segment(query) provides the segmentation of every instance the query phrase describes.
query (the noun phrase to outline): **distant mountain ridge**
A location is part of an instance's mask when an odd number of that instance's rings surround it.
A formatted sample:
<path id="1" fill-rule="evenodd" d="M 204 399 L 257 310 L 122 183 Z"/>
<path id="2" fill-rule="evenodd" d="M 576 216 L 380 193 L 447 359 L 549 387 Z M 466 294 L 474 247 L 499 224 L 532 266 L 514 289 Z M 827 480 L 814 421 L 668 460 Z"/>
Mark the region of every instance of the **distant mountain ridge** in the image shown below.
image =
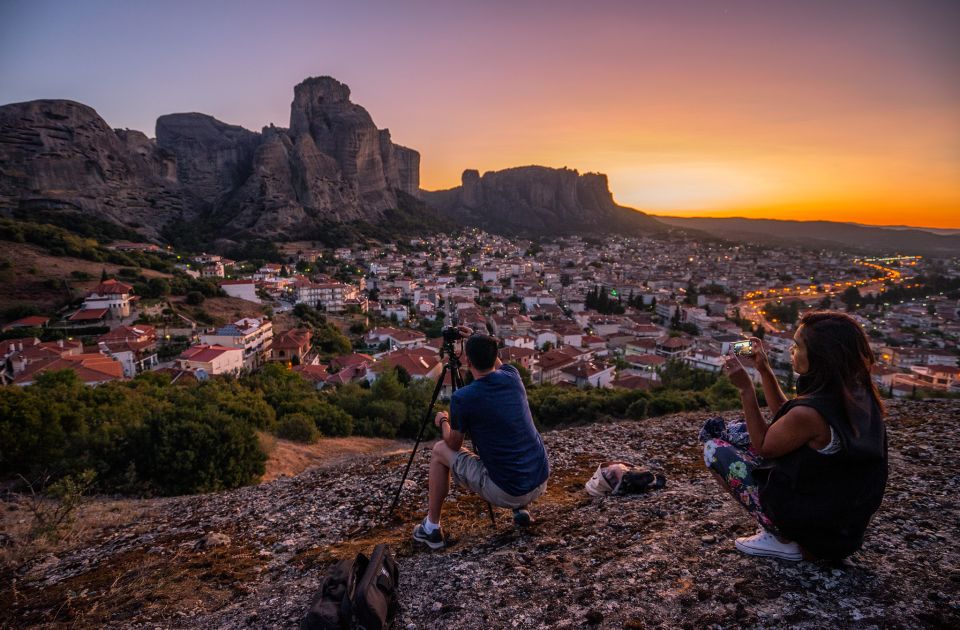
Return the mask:
<path id="1" fill-rule="evenodd" d="M 850 223 L 823 221 L 803 221 L 768 219 L 689 217 L 675 217 L 655 215 L 656 220 L 670 226 L 701 231 L 729 240 L 738 241 L 754 241 L 766 244 L 791 243 L 835 248 L 839 246 L 865 253 L 891 253 L 896 252 L 932 256 L 960 256 L 960 234 L 939 234 L 922 229 L 901 227 L 879 227 Z"/>
<path id="2" fill-rule="evenodd" d="M 461 186 L 441 191 L 421 191 L 421 198 L 459 223 L 473 226 L 497 233 L 508 233 L 526 236 L 559 235 L 583 232 L 616 232 L 659 231 L 664 227 L 645 213 L 616 204 L 613 198 L 606 175 L 598 173 L 580 173 L 575 169 L 523 166 L 481 174 L 476 170 L 463 171 Z"/>

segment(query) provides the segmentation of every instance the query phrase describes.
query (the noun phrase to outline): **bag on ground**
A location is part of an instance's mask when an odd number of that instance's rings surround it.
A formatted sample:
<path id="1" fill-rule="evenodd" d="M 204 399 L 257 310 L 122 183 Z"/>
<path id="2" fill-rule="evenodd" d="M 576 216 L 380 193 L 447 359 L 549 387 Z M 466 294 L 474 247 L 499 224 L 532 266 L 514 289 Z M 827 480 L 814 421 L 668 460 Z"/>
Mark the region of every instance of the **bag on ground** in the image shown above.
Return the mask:
<path id="1" fill-rule="evenodd" d="M 398 567 L 387 545 L 378 544 L 369 558 L 360 552 L 355 558 L 339 561 L 330 568 L 322 580 L 320 591 L 300 625 L 301 630 L 346 630 L 350 629 L 377 630 L 387 628 L 397 609 Z"/>

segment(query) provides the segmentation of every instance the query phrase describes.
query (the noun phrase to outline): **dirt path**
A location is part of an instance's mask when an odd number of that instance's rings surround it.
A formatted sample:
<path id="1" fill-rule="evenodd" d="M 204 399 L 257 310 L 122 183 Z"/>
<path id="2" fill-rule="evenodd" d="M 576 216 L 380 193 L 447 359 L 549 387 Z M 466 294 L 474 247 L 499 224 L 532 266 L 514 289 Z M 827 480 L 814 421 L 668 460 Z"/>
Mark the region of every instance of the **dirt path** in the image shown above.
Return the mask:
<path id="1" fill-rule="evenodd" d="M 374 455 L 384 456 L 406 451 L 412 447 L 412 441 L 359 437 L 335 438 L 325 438 L 314 444 L 302 444 L 277 438 L 267 434 L 260 434 L 261 443 L 268 456 L 265 473 L 260 483 L 266 483 L 284 476 L 293 476 L 308 470 L 329 468 L 347 463 L 358 456 Z"/>

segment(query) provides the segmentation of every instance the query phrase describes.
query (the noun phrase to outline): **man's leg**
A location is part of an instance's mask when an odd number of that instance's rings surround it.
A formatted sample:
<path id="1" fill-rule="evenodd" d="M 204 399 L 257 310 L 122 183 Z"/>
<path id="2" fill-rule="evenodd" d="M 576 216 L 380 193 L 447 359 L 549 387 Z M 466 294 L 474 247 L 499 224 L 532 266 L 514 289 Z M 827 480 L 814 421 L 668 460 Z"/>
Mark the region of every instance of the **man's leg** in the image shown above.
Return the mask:
<path id="1" fill-rule="evenodd" d="M 440 524 L 442 505 L 449 492 L 450 476 L 450 470 L 457 453 L 451 449 L 444 441 L 440 440 L 433 446 L 430 464 L 428 494 L 428 518 L 434 524 Z"/>

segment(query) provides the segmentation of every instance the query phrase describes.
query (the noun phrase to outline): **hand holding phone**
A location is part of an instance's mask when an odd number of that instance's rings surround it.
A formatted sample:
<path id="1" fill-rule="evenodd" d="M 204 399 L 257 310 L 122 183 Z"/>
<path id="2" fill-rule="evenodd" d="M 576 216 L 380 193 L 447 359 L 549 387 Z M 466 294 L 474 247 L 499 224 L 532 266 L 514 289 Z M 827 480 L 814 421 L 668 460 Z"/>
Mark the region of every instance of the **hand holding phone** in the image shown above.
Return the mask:
<path id="1" fill-rule="evenodd" d="M 750 340 L 735 341 L 731 346 L 731 353 L 737 356 L 748 356 L 754 354 L 753 342 Z"/>

